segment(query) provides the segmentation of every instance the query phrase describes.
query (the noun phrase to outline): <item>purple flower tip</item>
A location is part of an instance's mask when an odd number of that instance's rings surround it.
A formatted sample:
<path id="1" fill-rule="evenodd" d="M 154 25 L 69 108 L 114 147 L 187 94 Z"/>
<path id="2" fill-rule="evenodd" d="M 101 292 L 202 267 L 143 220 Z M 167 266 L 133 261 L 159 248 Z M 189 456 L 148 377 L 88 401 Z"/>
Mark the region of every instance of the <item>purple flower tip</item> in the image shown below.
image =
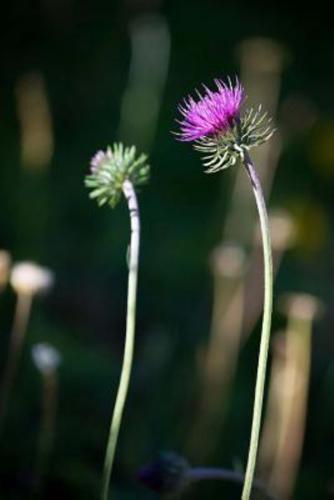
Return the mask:
<path id="1" fill-rule="evenodd" d="M 94 173 L 97 171 L 100 165 L 104 158 L 105 153 L 101 150 L 100 150 L 93 156 L 90 162 L 90 164 L 91 172 Z"/>
<path id="2" fill-rule="evenodd" d="M 107 162 L 108 160 L 112 159 L 112 153 L 109 147 L 106 152 L 99 150 L 92 158 L 90 162 L 90 169 L 92 174 L 96 173 L 99 170 L 100 166 Z"/>
<path id="3" fill-rule="evenodd" d="M 180 124 L 180 131 L 177 138 L 182 141 L 195 141 L 203 137 L 213 135 L 224 133 L 232 124 L 234 119 L 238 117 L 240 109 L 245 97 L 245 92 L 238 79 L 233 87 L 231 81 L 227 84 L 221 80 L 215 79 L 217 90 L 213 91 L 204 86 L 205 92 L 203 96 L 197 91 L 199 98 L 196 102 L 191 96 L 184 100 L 184 104 L 177 107 L 183 116 L 183 120 L 177 122 Z"/>

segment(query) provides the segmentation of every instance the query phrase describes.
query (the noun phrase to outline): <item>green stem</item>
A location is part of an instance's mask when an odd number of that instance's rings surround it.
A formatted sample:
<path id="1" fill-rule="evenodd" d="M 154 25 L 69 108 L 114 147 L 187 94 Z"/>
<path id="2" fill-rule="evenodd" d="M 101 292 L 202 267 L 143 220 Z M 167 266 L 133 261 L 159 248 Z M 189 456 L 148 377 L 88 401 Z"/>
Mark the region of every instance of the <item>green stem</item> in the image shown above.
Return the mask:
<path id="1" fill-rule="evenodd" d="M 127 395 L 132 366 L 135 335 L 136 304 L 140 235 L 140 222 L 138 204 L 134 187 L 130 181 L 126 180 L 123 184 L 123 193 L 127 201 L 130 215 L 131 233 L 129 260 L 128 293 L 127 304 L 126 332 L 125 347 L 121 375 L 115 404 L 110 428 L 108 441 L 105 458 L 102 482 L 102 489 L 101 500 L 107 500 L 111 473 L 112 469 L 122 416 Z"/>
<path id="2" fill-rule="evenodd" d="M 252 488 L 258 448 L 263 402 L 265 381 L 270 337 L 272 309 L 273 295 L 273 281 L 272 258 L 268 217 L 263 193 L 259 179 L 254 166 L 247 152 L 244 159 L 244 165 L 250 178 L 256 202 L 260 222 L 264 260 L 264 303 L 261 338 L 260 345 L 254 401 L 252 424 L 250 443 L 245 478 L 242 495 L 242 500 L 249 500 Z"/>

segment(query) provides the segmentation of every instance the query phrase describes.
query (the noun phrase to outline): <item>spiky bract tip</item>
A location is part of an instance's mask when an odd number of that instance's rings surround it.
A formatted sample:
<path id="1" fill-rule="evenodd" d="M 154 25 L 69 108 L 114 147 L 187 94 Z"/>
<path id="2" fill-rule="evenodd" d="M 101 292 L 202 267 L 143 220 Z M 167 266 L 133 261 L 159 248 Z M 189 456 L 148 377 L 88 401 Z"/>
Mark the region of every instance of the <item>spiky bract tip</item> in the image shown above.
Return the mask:
<path id="1" fill-rule="evenodd" d="M 150 168 L 147 162 L 147 156 L 144 154 L 136 155 L 136 146 L 126 147 L 121 143 L 114 143 L 113 146 L 109 146 L 106 151 L 98 151 L 92 159 L 90 165 L 91 169 L 90 174 L 85 177 L 85 184 L 91 191 L 89 196 L 97 201 L 99 207 L 108 203 L 113 209 L 121 198 L 123 185 L 126 180 L 129 180 L 135 187 L 144 184 L 148 181 Z"/>
<path id="2" fill-rule="evenodd" d="M 203 137 L 195 142 L 194 148 L 204 154 L 203 158 L 203 163 L 206 173 L 214 173 L 237 164 L 239 160 L 243 159 L 244 153 L 254 147 L 262 144 L 269 140 L 275 131 L 270 119 L 267 114 L 262 112 L 261 105 L 256 109 L 249 109 L 239 118 L 223 133 Z"/>

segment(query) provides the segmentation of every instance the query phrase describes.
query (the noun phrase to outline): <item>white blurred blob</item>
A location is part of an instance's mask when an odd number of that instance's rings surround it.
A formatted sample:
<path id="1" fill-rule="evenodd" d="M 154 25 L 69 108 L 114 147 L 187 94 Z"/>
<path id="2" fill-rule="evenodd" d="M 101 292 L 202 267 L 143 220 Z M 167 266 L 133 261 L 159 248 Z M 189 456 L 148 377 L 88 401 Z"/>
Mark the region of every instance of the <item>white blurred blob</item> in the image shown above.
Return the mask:
<path id="1" fill-rule="evenodd" d="M 10 278 L 11 285 L 18 294 L 29 295 L 34 295 L 40 292 L 46 291 L 54 284 L 54 275 L 49 269 L 42 267 L 33 262 L 27 262 L 29 261 L 16 264 L 13 266 Z"/>
<path id="2" fill-rule="evenodd" d="M 322 314 L 324 306 L 320 300 L 316 297 L 312 295 L 304 293 L 286 293 L 280 297 L 278 301 L 278 306 L 282 313 L 294 318 L 306 321 L 311 321 L 318 317 Z"/>
<path id="3" fill-rule="evenodd" d="M 43 374 L 47 375 L 54 373 L 57 369 L 62 360 L 62 357 L 58 350 L 48 343 L 38 343 L 33 346 L 31 351 L 33 361 L 38 370 Z"/>
<path id="4" fill-rule="evenodd" d="M 245 269 L 246 257 L 245 253 L 242 247 L 236 244 L 231 243 L 227 243 L 219 246 L 212 252 L 211 261 L 214 271 L 215 271 L 224 276 L 233 278 L 235 277 L 239 277 Z"/>
<path id="5" fill-rule="evenodd" d="M 269 216 L 269 222 L 272 247 L 273 251 L 284 251 L 294 245 L 296 238 L 296 225 L 291 215 L 283 208 L 277 208 L 270 211 Z M 262 240 L 261 233 L 260 224 L 257 224 L 255 234 L 255 240 L 258 245 L 262 245 L 261 240 Z"/>
<path id="6" fill-rule="evenodd" d="M 10 270 L 11 264 L 11 257 L 8 251 L 2 250 L 0 250 L 0 290 L 4 288 L 7 284 L 9 277 Z"/>
<path id="7" fill-rule="evenodd" d="M 283 251 L 290 247 L 294 244 L 296 236 L 296 229 L 295 224 L 293 219 L 289 213 L 283 209 L 277 209 L 270 212 L 269 217 L 269 221 L 270 229 L 271 233 L 272 245 L 275 250 L 279 250 Z"/>
<path id="8" fill-rule="evenodd" d="M 144 149 L 149 147 L 153 139 L 157 123 L 162 94 L 165 84 L 169 65 L 170 47 L 170 34 L 168 26 L 163 16 L 157 14 L 141 15 L 129 25 L 131 44 L 131 57 L 128 84 L 124 93 L 121 107 L 120 126 L 119 134 L 121 139 L 130 143 L 134 142 Z"/>

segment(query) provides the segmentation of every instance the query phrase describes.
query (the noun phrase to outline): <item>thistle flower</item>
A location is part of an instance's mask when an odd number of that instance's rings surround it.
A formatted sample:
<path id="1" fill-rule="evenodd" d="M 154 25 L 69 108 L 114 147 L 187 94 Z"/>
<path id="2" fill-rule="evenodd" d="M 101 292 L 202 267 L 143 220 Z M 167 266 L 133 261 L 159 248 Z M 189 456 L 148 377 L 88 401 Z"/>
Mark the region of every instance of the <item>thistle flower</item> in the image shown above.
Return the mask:
<path id="1" fill-rule="evenodd" d="M 237 79 L 234 87 L 230 79 L 227 84 L 217 78 L 215 82 L 217 90 L 213 91 L 204 86 L 205 93 L 203 97 L 199 92 L 197 101 L 191 96 L 184 100 L 184 104 L 179 105 L 178 109 L 184 118 L 177 121 L 180 125 L 180 132 L 176 134 L 180 141 L 194 142 L 194 148 L 204 153 L 203 162 L 207 173 L 212 173 L 236 164 L 240 158 L 244 158 L 244 153 L 253 147 L 261 144 L 269 139 L 274 132 L 266 113 L 262 113 L 260 105 L 256 110 L 250 109 L 246 110 L 244 114 L 241 114 L 241 108 L 246 98 L 245 90 Z"/>
<path id="2" fill-rule="evenodd" d="M 197 102 L 190 96 L 183 106 L 178 107 L 184 119 L 180 122 L 181 131 L 178 135 L 180 140 L 194 142 L 194 148 L 204 153 L 203 162 L 207 173 L 212 173 L 225 169 L 238 163 L 244 166 L 250 180 L 256 203 L 260 222 L 264 260 L 264 301 L 262 327 L 254 401 L 252 426 L 247 464 L 244 485 L 242 495 L 242 500 L 249 500 L 253 484 L 258 446 L 263 402 L 271 324 L 273 293 L 273 275 L 271 246 L 269 225 L 266 205 L 260 181 L 249 154 L 250 149 L 268 140 L 274 132 L 267 117 L 266 113 L 262 113 L 260 105 L 256 110 L 248 109 L 242 115 L 241 107 L 245 99 L 245 92 L 239 81 L 233 86 L 230 79 L 227 84 L 219 80 L 215 80 L 217 90 L 213 92 L 205 87 L 205 96 L 200 95 Z"/>
<path id="3" fill-rule="evenodd" d="M 241 105 L 244 99 L 244 91 L 238 80 L 235 87 L 228 86 L 222 81 L 216 78 L 215 82 L 217 90 L 213 92 L 204 85 L 205 93 L 203 97 L 198 91 L 199 102 L 196 102 L 191 96 L 184 100 L 184 105 L 179 105 L 178 109 L 184 117 L 184 120 L 180 122 L 181 128 L 180 141 L 194 141 L 209 135 L 214 135 L 224 133 L 233 122 L 233 121 L 239 114 Z"/>
<path id="4" fill-rule="evenodd" d="M 108 147 L 106 151 L 99 150 L 90 161 L 90 174 L 85 177 L 85 185 L 92 190 L 89 198 L 96 199 L 99 207 L 107 203 L 113 208 L 116 206 L 122 195 L 123 183 L 127 180 L 131 182 L 133 186 L 141 185 L 147 182 L 149 175 L 149 167 L 146 162 L 147 156 L 143 154 L 136 157 L 136 149 L 134 146 L 130 147 L 124 147 L 122 143 L 115 143 L 112 147 Z"/>

